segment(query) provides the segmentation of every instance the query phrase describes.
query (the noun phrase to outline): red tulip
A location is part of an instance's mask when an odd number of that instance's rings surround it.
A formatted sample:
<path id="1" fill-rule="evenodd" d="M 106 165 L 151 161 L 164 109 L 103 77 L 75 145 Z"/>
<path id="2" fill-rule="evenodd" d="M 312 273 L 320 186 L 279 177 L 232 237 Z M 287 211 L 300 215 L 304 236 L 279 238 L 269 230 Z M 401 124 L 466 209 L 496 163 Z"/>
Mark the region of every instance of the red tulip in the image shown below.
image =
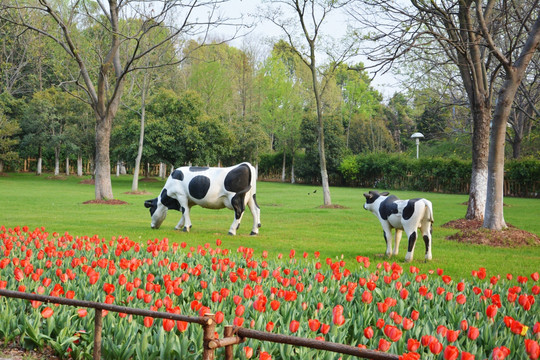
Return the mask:
<path id="1" fill-rule="evenodd" d="M 215 319 L 217 324 L 221 324 L 223 322 L 224 318 L 224 313 L 221 311 L 217 311 L 215 314 Z"/>
<path id="2" fill-rule="evenodd" d="M 472 327 L 469 327 L 467 335 L 470 340 L 475 340 L 478 338 L 479 334 L 479 329 L 475 327 L 471 326 Z"/>
<path id="3" fill-rule="evenodd" d="M 298 331 L 299 327 L 299 322 L 296 320 L 292 320 L 290 323 L 290 330 L 292 333 L 296 333 Z"/>
<path id="4" fill-rule="evenodd" d="M 459 351 L 457 347 L 449 345 L 445 349 L 443 355 L 444 360 L 454 360 L 458 359 L 459 353 Z"/>
<path id="5" fill-rule="evenodd" d="M 86 317 L 87 315 L 87 309 L 83 308 L 77 310 L 78 314 L 78 316 L 82 318 L 82 317 Z"/>
<path id="6" fill-rule="evenodd" d="M 316 319 L 309 319 L 308 321 L 308 325 L 311 330 L 311 331 L 316 332 L 320 327 L 320 321 Z"/>
<path id="7" fill-rule="evenodd" d="M 42 310 L 41 314 L 43 318 L 48 318 L 52 316 L 54 312 L 52 308 L 48 307 L 47 307 Z"/>
<path id="8" fill-rule="evenodd" d="M 414 326 L 414 321 L 408 318 L 403 318 L 403 323 L 402 325 L 404 330 L 409 330 L 413 328 Z"/>
<path id="9" fill-rule="evenodd" d="M 524 344 L 525 342 L 525 346 L 526 352 L 531 360 L 536 360 L 540 358 L 540 346 L 537 341 L 530 339 L 525 339 Z"/>
<path id="10" fill-rule="evenodd" d="M 329 331 L 330 329 L 330 325 L 326 324 L 321 324 L 321 330 L 320 330 L 322 334 L 326 335 Z"/>
<path id="11" fill-rule="evenodd" d="M 247 346 L 246 346 L 242 349 L 244 349 L 244 352 L 247 359 L 250 359 L 253 355 L 253 349 L 251 347 Z"/>
<path id="12" fill-rule="evenodd" d="M 372 328 L 370 327 L 366 327 L 368 328 L 365 328 L 363 332 L 365 337 L 368 339 L 370 339 L 374 336 L 374 332 Z"/>
<path id="13" fill-rule="evenodd" d="M 384 332 L 387 337 L 393 342 L 397 342 L 400 339 L 402 335 L 402 331 L 397 328 L 397 327 L 390 325 L 386 325 L 384 329 Z"/>
<path id="14" fill-rule="evenodd" d="M 443 345 L 437 340 L 436 339 L 429 344 L 429 349 L 432 353 L 436 355 L 443 351 Z"/>
<path id="15" fill-rule="evenodd" d="M 391 343 L 383 338 L 382 337 L 379 341 L 378 347 L 377 350 L 380 351 L 384 352 L 388 351 L 391 345 Z"/>
<path id="16" fill-rule="evenodd" d="M 271 360 L 272 358 L 270 354 L 266 352 L 262 351 L 259 356 L 259 359 L 262 360 Z"/>
<path id="17" fill-rule="evenodd" d="M 372 293 L 368 291 L 364 291 L 362 294 L 362 302 L 363 302 L 367 304 L 371 303 L 373 299 Z"/>
<path id="18" fill-rule="evenodd" d="M 272 331 L 274 327 L 274 323 L 271 321 L 269 321 L 266 326 L 266 331 L 268 332 L 272 332 Z"/>
<path id="19" fill-rule="evenodd" d="M 510 353 L 510 351 L 507 347 L 503 346 L 501 346 L 493 349 L 492 358 L 494 360 L 502 360 L 506 358 Z"/>
<path id="20" fill-rule="evenodd" d="M 461 360 L 475 360 L 475 355 L 472 354 L 467 352 L 463 351 L 461 355 Z"/>
<path id="21" fill-rule="evenodd" d="M 498 309 L 498 307 L 497 306 L 492 304 L 493 305 L 489 305 L 486 310 L 486 314 L 488 318 L 492 319 L 496 316 Z"/>
<path id="22" fill-rule="evenodd" d="M 414 352 L 420 347 L 420 343 L 418 340 L 411 338 L 409 338 L 407 342 L 407 350 L 413 352 Z"/>
<path id="23" fill-rule="evenodd" d="M 168 332 L 172 330 L 173 329 L 175 325 L 175 321 L 171 319 L 163 319 L 163 329 Z"/>
<path id="24" fill-rule="evenodd" d="M 155 318 L 149 317 L 144 317 L 144 318 L 143 322 L 145 327 L 151 327 L 153 325 L 154 319 Z"/>
<path id="25" fill-rule="evenodd" d="M 187 328 L 189 323 L 184 321 L 177 321 L 176 324 L 178 331 L 182 332 L 186 331 Z"/>
<path id="26" fill-rule="evenodd" d="M 448 330 L 447 335 L 446 334 L 447 341 L 451 343 L 456 341 L 460 332 L 462 332 L 459 330 Z"/>

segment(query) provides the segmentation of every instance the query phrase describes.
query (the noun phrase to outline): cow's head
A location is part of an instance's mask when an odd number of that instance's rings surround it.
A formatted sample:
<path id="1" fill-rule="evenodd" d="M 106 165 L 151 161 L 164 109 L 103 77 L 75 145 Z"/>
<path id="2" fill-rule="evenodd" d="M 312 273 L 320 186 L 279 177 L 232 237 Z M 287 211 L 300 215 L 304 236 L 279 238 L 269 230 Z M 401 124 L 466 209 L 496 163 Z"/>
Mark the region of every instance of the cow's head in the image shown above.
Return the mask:
<path id="1" fill-rule="evenodd" d="M 151 227 L 154 229 L 159 229 L 166 217 L 168 209 L 172 209 L 180 211 L 181 207 L 177 199 L 169 196 L 166 188 L 164 188 L 158 198 L 155 198 L 150 200 L 146 200 L 144 204 L 146 208 L 149 208 L 152 220 L 151 223 Z"/>
<path id="2" fill-rule="evenodd" d="M 149 209 L 152 221 L 151 222 L 151 228 L 155 229 L 159 229 L 166 217 L 167 209 L 157 198 L 145 201 L 144 206 Z"/>
<path id="3" fill-rule="evenodd" d="M 377 205 L 375 205 L 376 200 L 382 196 L 388 196 L 390 192 L 384 192 L 379 194 L 378 191 L 371 191 L 370 189 L 369 193 L 365 193 L 363 194 L 366 199 L 366 203 L 363 206 L 365 210 L 376 211 L 377 209 L 376 210 Z"/>

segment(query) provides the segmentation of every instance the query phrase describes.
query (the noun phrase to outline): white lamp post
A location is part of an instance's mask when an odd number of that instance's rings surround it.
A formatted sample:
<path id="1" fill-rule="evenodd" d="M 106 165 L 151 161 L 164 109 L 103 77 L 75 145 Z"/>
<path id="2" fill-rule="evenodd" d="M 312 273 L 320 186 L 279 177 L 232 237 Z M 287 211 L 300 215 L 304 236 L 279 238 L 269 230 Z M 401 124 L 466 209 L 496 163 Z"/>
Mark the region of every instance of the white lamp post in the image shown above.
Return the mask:
<path id="1" fill-rule="evenodd" d="M 420 138 L 424 138 L 424 135 L 422 133 L 418 132 L 416 132 L 410 137 L 416 140 L 417 154 L 417 160 L 419 157 L 419 146 Z"/>

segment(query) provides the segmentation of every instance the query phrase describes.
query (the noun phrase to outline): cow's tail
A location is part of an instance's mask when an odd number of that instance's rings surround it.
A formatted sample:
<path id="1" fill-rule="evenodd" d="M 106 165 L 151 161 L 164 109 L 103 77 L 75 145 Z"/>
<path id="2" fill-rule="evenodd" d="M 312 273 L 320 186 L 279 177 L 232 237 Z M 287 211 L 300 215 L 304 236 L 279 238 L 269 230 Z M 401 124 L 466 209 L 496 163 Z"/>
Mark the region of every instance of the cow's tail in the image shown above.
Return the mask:
<path id="1" fill-rule="evenodd" d="M 256 193 L 257 191 L 256 186 L 257 182 L 258 174 L 257 168 L 252 165 L 253 164 L 249 164 L 250 169 L 251 173 L 251 184 L 252 194 L 255 204 L 256 207 L 260 209 L 257 203 L 256 198 Z"/>
<path id="2" fill-rule="evenodd" d="M 427 207 L 428 211 L 426 215 L 427 215 L 428 220 L 432 223 L 434 222 L 433 209 L 431 201 L 430 201 L 426 199 L 423 200 Z"/>

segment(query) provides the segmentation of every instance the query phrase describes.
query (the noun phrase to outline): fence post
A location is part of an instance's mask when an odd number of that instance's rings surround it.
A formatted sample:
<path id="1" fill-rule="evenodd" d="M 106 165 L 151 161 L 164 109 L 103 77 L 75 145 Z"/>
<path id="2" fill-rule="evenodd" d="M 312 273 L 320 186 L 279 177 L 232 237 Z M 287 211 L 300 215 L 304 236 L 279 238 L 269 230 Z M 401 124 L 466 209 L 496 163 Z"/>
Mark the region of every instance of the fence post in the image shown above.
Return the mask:
<path id="1" fill-rule="evenodd" d="M 225 360 L 233 360 L 234 349 L 234 345 L 229 345 L 225 347 Z M 227 324 L 224 328 L 224 338 L 227 338 L 233 336 L 233 326 Z"/>
<path id="2" fill-rule="evenodd" d="M 209 347 L 209 343 L 215 338 L 215 328 L 216 330 L 215 314 L 209 313 L 204 315 L 205 322 L 203 326 L 203 355 L 202 360 L 214 360 L 215 350 Z"/>
<path id="3" fill-rule="evenodd" d="M 98 308 L 95 308 L 95 318 L 94 325 L 95 323 L 94 334 L 94 343 L 93 356 L 93 360 L 100 360 L 101 358 L 101 354 L 102 332 L 102 310 Z"/>

